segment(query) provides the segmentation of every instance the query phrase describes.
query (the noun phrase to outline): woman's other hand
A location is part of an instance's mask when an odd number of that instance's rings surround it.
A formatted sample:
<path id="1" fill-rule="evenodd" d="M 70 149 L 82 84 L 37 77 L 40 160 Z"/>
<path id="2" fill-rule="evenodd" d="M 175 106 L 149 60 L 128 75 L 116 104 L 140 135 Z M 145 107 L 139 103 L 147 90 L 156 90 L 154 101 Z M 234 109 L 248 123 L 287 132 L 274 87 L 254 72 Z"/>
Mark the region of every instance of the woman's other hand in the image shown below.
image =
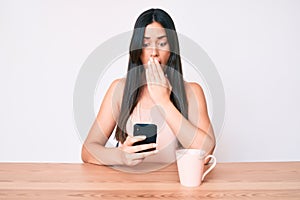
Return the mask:
<path id="1" fill-rule="evenodd" d="M 122 156 L 122 160 L 125 165 L 132 166 L 136 165 L 142 162 L 146 157 L 156 154 L 158 151 L 159 150 L 149 151 L 150 152 L 137 153 L 137 152 L 149 149 L 154 148 L 158 145 L 154 143 L 133 146 L 134 143 L 145 140 L 146 138 L 146 136 L 133 136 L 135 137 L 129 136 L 128 135 L 124 143 L 119 147 L 122 151 L 123 152 Z"/>

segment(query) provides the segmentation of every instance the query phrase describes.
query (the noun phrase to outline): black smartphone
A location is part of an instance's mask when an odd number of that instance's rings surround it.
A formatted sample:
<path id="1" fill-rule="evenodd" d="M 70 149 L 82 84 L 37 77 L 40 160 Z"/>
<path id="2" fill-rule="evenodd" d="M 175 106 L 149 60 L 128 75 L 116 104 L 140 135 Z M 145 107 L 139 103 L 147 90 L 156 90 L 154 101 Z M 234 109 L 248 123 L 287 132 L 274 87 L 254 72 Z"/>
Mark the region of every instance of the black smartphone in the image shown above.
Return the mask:
<path id="1" fill-rule="evenodd" d="M 145 124 L 137 123 L 139 124 L 134 124 L 134 130 L 133 134 L 134 136 L 145 135 L 146 137 L 146 139 L 142 141 L 137 142 L 133 144 L 134 146 L 137 145 L 153 143 L 156 143 L 157 133 L 157 126 L 154 124 Z M 157 148 L 152 148 L 145 150 L 137 152 L 139 153 L 143 152 L 152 151 L 156 149 Z"/>

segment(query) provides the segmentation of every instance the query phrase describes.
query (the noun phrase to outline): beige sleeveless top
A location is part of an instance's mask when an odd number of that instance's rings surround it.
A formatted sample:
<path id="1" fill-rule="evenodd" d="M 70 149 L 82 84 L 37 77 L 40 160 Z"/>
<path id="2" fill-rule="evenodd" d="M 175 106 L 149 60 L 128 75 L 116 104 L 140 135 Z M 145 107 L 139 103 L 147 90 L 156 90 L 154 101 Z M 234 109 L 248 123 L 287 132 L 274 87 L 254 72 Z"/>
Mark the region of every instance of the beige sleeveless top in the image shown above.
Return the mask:
<path id="1" fill-rule="evenodd" d="M 157 125 L 157 148 L 156 148 L 159 152 L 155 155 L 145 158 L 144 162 L 151 162 L 170 163 L 176 161 L 175 150 L 177 149 L 178 143 L 177 139 L 165 120 L 162 114 L 159 110 L 159 106 L 154 106 L 150 109 L 145 109 L 141 107 L 140 103 L 138 103 L 134 110 L 132 114 L 129 118 L 126 125 L 127 133 L 133 137 L 133 127 L 135 123 L 151 123 Z"/>

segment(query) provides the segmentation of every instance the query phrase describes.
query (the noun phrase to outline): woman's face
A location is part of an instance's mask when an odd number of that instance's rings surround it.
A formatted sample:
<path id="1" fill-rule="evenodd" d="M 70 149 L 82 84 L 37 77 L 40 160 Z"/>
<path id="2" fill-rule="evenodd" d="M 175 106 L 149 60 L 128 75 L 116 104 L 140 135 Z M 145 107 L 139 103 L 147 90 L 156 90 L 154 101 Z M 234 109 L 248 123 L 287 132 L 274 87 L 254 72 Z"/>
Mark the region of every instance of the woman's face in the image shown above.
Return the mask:
<path id="1" fill-rule="evenodd" d="M 146 65 L 151 57 L 154 59 L 155 57 L 163 67 L 166 65 L 170 55 L 170 48 L 165 30 L 161 24 L 157 22 L 154 22 L 146 26 L 144 35 L 142 53 L 140 58 L 143 64 Z"/>

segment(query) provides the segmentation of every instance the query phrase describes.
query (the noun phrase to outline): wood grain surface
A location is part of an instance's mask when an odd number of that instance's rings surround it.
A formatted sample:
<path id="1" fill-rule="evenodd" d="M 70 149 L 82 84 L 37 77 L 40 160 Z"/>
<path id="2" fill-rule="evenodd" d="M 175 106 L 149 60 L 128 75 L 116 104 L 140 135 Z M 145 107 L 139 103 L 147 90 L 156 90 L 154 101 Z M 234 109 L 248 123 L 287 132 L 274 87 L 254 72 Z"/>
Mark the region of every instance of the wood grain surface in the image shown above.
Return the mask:
<path id="1" fill-rule="evenodd" d="M 145 173 L 129 173 L 114 169 L 107 166 L 100 166 L 89 164 L 71 164 L 49 163 L 0 163 L 0 199 L 58 199 L 156 199 L 220 199 L 224 200 L 241 199 L 278 199 L 282 200 L 291 199 L 300 200 L 300 162 L 278 162 L 276 163 L 218 163 L 215 169 L 206 177 L 204 182 L 199 187 L 189 188 L 180 185 L 176 164 L 172 164 L 157 171 Z"/>

